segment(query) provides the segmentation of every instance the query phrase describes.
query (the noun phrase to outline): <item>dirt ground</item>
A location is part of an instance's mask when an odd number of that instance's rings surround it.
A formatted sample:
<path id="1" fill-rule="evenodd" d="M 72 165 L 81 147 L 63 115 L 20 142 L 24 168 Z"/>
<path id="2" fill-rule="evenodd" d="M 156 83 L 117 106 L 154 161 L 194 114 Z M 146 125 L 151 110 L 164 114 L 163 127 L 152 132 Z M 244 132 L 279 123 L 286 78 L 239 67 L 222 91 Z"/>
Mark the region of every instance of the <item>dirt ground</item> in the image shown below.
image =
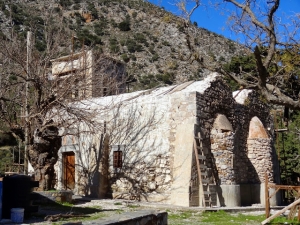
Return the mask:
<path id="1" fill-rule="evenodd" d="M 173 218 L 171 224 L 169 219 L 169 224 L 174 225 L 172 224 L 196 225 L 200 224 L 200 220 L 194 220 L 193 217 L 181 218 L 177 216 L 183 212 L 188 212 L 192 215 L 199 215 L 204 211 L 203 208 L 192 208 L 175 206 L 156 203 L 138 202 L 134 201 L 105 199 L 97 200 L 99 199 L 83 199 L 85 200 L 78 201 L 74 204 L 52 204 L 40 205 L 38 213 L 33 213 L 30 218 L 24 220 L 24 224 L 34 224 L 38 225 L 55 224 L 84 224 L 88 221 L 95 221 L 110 217 L 114 217 L 115 215 L 133 211 L 144 210 L 150 210 L 167 211 L 169 215 L 168 217 Z M 233 214 L 258 215 L 263 215 L 265 212 L 261 206 L 254 206 L 252 207 L 238 207 L 229 209 L 229 213 Z M 210 208 L 210 210 L 215 211 L 220 209 L 224 210 L 227 208 Z M 246 223 L 250 225 L 261 224 L 256 222 Z M 274 213 L 278 210 L 272 210 L 271 213 Z M 46 217 L 50 221 L 44 221 Z M 202 224 L 210 224 L 208 223 L 201 223 Z"/>

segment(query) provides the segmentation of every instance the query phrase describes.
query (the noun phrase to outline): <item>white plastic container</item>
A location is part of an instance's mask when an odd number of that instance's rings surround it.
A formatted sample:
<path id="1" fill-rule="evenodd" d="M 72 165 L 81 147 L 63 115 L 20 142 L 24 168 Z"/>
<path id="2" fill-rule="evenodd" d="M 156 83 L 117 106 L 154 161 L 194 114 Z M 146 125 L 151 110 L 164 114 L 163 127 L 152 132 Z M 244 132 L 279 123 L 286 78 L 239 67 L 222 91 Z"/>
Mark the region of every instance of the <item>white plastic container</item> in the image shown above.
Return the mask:
<path id="1" fill-rule="evenodd" d="M 11 211 L 11 221 L 14 223 L 23 223 L 24 215 L 24 208 L 12 208 Z"/>

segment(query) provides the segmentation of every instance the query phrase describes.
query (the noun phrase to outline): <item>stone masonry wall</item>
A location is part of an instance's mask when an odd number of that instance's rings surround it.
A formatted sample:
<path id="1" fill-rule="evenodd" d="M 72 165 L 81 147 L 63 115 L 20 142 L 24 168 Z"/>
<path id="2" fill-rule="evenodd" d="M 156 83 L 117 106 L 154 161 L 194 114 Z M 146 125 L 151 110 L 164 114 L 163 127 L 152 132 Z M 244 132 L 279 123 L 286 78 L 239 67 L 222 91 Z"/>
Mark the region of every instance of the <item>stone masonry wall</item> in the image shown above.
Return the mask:
<path id="1" fill-rule="evenodd" d="M 122 168 L 113 168 L 112 160 L 109 163 L 111 194 L 113 198 L 122 198 L 152 201 L 167 201 L 169 197 L 171 189 L 171 155 L 169 151 L 169 141 L 170 127 L 168 122 L 169 114 L 169 96 L 153 97 L 148 96 L 147 100 L 138 99 L 133 103 L 131 102 L 126 104 L 119 110 L 120 114 L 114 113 L 115 118 L 108 129 L 111 136 L 110 145 L 114 145 L 121 144 L 126 146 L 123 152 L 123 164 Z M 110 153 L 110 159 L 112 159 L 112 151 Z"/>
<path id="2" fill-rule="evenodd" d="M 272 120 L 268 107 L 264 103 L 259 100 L 259 95 L 253 92 L 251 92 L 243 105 L 235 102 L 235 134 L 234 146 L 235 162 L 234 167 L 237 168 L 237 183 L 241 184 L 254 183 L 260 183 L 260 178 L 256 171 L 256 167 L 255 163 L 258 161 L 252 161 L 252 158 L 248 158 L 249 153 L 251 156 L 251 146 L 249 150 L 247 142 L 249 132 L 250 122 L 253 117 L 257 116 L 267 131 L 269 127 L 272 132 L 273 128 Z M 274 161 L 273 168 L 274 173 L 272 174 L 273 178 L 270 177 L 270 181 L 279 182 L 278 175 L 278 167 L 276 163 L 276 153 L 272 142 L 270 142 L 271 149 L 268 149 L 268 152 L 271 152 L 271 156 L 270 160 Z M 263 147 L 260 149 L 261 155 L 265 149 Z M 269 132 L 269 137 L 272 138 L 273 134 Z M 261 145 L 265 146 L 265 144 Z"/>
<path id="3" fill-rule="evenodd" d="M 219 130 L 215 129 L 212 129 L 211 134 L 211 150 L 212 154 L 214 157 L 214 165 L 215 163 L 217 169 L 220 182 L 220 184 L 228 184 L 226 185 L 235 184 L 236 182 L 236 175 L 233 169 L 234 154 L 233 149 L 234 151 L 233 141 L 234 143 L 234 136 L 232 131 L 223 132 Z"/>
<path id="4" fill-rule="evenodd" d="M 206 156 L 208 165 L 208 173 L 211 177 L 212 184 L 213 183 L 219 184 L 224 183 L 231 183 L 235 181 L 226 179 L 233 179 L 234 175 L 237 171 L 233 171 L 228 168 L 231 171 L 227 171 L 227 167 L 225 170 L 225 163 L 221 170 L 221 165 L 218 165 L 211 150 L 211 131 L 213 127 L 213 124 L 218 114 L 222 114 L 226 116 L 229 121 L 234 125 L 232 121 L 234 120 L 234 112 L 233 108 L 234 102 L 231 95 L 231 92 L 228 86 L 224 84 L 221 80 L 217 80 L 211 84 L 211 88 L 207 89 L 203 94 L 197 93 L 196 103 L 197 105 L 197 117 L 198 123 L 203 140 L 203 144 L 204 152 Z M 218 156 L 218 163 L 227 161 L 227 154 Z M 220 180 L 218 169 L 223 172 L 221 173 L 222 181 Z M 220 154 L 216 152 L 217 155 Z"/>
<path id="5" fill-rule="evenodd" d="M 271 143 L 271 139 L 258 138 L 256 139 L 249 139 L 247 140 L 248 150 L 248 157 L 250 161 L 254 167 L 257 173 L 257 177 L 252 175 L 251 180 L 257 183 L 264 183 L 265 181 L 265 172 L 267 172 L 268 177 L 268 181 L 273 183 L 274 181 L 274 173 L 272 152 Z"/>

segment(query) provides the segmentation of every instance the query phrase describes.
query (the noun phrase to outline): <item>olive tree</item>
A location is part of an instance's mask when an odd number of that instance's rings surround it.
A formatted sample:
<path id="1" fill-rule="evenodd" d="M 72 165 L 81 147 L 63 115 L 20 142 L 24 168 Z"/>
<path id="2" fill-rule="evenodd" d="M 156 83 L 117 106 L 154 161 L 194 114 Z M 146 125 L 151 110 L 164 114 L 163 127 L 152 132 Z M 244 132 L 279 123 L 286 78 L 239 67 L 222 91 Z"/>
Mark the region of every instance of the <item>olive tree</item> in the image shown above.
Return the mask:
<path id="1" fill-rule="evenodd" d="M 300 109 L 299 85 L 300 81 L 299 76 L 300 61 L 299 54 L 299 24 L 300 26 L 299 14 L 285 16 L 279 13 L 281 2 L 280 0 L 271 0 L 267 1 L 259 0 L 227 0 L 209 1 L 204 3 L 200 0 L 179 0 L 175 3 L 186 21 L 187 27 L 193 14 L 197 13 L 197 8 L 202 7 L 216 7 L 224 12 L 228 13 L 228 24 L 232 31 L 239 35 L 244 35 L 245 39 L 245 43 L 252 52 L 255 62 L 255 67 L 253 71 L 243 71 L 242 66 L 239 71 L 231 72 L 233 71 L 224 70 L 223 65 L 200 62 L 202 67 L 206 68 L 212 71 L 218 71 L 238 83 L 241 88 L 253 89 L 257 90 L 265 101 L 272 104 L 281 105 L 293 109 Z M 192 43 L 191 41 L 186 43 Z"/>

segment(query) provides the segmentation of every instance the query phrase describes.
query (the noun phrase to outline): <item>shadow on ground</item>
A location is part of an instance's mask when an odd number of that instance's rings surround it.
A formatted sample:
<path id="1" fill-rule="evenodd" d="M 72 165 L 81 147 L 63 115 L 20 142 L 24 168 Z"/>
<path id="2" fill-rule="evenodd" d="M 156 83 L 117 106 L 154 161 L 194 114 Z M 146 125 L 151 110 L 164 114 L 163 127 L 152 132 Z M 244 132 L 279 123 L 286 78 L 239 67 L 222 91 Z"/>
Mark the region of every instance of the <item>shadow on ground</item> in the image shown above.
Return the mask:
<path id="1" fill-rule="evenodd" d="M 31 213 L 29 217 L 24 220 L 25 223 L 31 223 L 29 224 L 43 222 L 49 221 L 48 222 L 62 221 L 87 220 L 91 220 L 100 218 L 105 217 L 106 213 L 110 211 L 118 211 L 114 209 L 103 209 L 100 207 L 81 207 L 76 204 L 65 203 L 51 202 L 46 203 L 40 203 L 38 212 Z"/>

